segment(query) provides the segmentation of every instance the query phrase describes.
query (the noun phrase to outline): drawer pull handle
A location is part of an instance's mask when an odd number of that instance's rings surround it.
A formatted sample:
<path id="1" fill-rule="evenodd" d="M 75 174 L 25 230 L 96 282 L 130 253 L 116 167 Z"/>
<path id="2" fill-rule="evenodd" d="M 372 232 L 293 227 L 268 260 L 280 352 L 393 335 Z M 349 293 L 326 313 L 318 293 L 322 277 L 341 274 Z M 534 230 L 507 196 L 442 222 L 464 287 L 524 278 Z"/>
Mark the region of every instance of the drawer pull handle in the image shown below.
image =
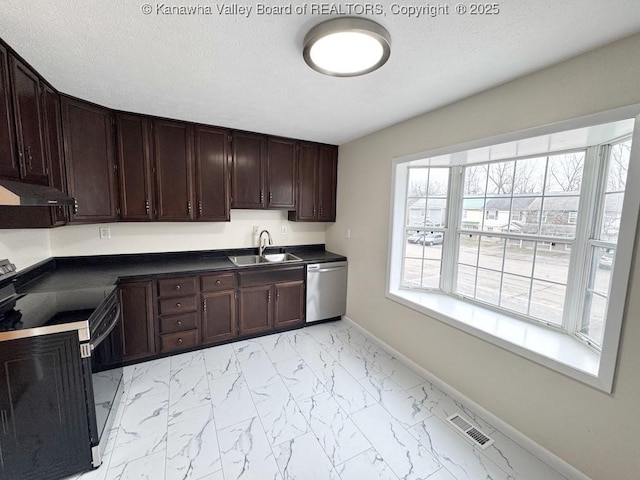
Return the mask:
<path id="1" fill-rule="evenodd" d="M 221 285 L 221 280 L 216 280 L 215 283 L 218 287 L 219 286 Z"/>
<path id="2" fill-rule="evenodd" d="M 182 338 L 178 338 L 177 342 L 178 344 L 182 344 L 183 343 L 183 339 Z"/>
<path id="3" fill-rule="evenodd" d="M 181 284 L 180 286 L 179 284 L 175 286 L 175 290 L 180 290 L 181 288 Z"/>
<path id="4" fill-rule="evenodd" d="M 180 320 L 178 320 L 177 323 L 178 326 L 181 326 L 182 325 L 182 321 Z"/>
<path id="5" fill-rule="evenodd" d="M 179 308 L 181 307 L 181 303 L 177 302 L 179 303 L 176 303 L 176 307 Z"/>

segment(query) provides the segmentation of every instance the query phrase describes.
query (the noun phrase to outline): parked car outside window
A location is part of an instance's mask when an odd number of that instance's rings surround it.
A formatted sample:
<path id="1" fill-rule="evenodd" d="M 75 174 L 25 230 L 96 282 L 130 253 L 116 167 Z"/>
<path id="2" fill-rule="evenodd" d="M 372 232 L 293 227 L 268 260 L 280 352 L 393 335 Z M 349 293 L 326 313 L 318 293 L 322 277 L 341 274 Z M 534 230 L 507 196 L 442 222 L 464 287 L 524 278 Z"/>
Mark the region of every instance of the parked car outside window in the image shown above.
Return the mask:
<path id="1" fill-rule="evenodd" d="M 443 243 L 443 233 L 434 233 L 420 232 L 408 237 L 407 242 L 412 243 L 426 245 L 434 245 Z"/>

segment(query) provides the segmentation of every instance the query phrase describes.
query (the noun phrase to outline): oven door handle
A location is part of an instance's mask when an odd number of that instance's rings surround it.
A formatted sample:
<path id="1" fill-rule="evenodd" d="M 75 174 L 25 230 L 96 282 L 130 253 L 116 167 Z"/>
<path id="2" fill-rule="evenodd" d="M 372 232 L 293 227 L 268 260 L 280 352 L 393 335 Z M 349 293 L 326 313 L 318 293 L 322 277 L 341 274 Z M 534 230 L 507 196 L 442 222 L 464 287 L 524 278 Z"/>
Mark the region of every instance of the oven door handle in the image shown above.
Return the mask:
<path id="1" fill-rule="evenodd" d="M 93 342 L 91 342 L 91 349 L 92 351 L 100 345 L 109 335 L 114 329 L 120 319 L 121 309 L 120 303 L 116 304 L 115 314 L 111 323 L 105 332 L 98 336 L 98 338 Z"/>

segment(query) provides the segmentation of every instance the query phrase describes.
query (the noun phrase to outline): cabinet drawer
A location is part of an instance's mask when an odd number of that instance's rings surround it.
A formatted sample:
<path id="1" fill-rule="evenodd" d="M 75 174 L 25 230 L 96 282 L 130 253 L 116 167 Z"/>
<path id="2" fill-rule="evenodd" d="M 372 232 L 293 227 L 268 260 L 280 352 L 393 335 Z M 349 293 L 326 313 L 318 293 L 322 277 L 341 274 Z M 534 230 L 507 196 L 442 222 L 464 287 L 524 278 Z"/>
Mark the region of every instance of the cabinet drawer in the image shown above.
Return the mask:
<path id="1" fill-rule="evenodd" d="M 197 345 L 198 341 L 197 336 L 199 330 L 188 330 L 188 331 L 166 334 L 160 336 L 160 351 L 165 352 L 192 347 Z"/>
<path id="2" fill-rule="evenodd" d="M 202 292 L 212 292 L 224 290 L 234 289 L 236 285 L 235 273 L 227 273 L 225 274 L 209 275 L 201 277 L 201 288 Z"/>
<path id="3" fill-rule="evenodd" d="M 197 311 L 197 304 L 195 295 L 188 297 L 180 297 L 162 300 L 159 301 L 159 311 L 160 315 L 169 315 Z"/>
<path id="4" fill-rule="evenodd" d="M 197 291 L 197 281 L 196 277 L 181 277 L 183 278 L 164 279 L 158 281 L 158 295 L 161 297 L 182 296 L 195 294 Z"/>
<path id="5" fill-rule="evenodd" d="M 270 269 L 262 267 L 258 270 L 247 272 L 239 272 L 238 274 L 240 287 L 245 287 L 293 281 L 301 280 L 305 280 L 306 276 L 306 271 L 304 266 L 295 266 L 286 268 Z"/>
<path id="6" fill-rule="evenodd" d="M 197 315 L 195 312 L 182 315 L 176 315 L 165 317 L 161 317 L 159 320 L 160 333 L 165 334 L 189 330 L 197 328 Z"/>

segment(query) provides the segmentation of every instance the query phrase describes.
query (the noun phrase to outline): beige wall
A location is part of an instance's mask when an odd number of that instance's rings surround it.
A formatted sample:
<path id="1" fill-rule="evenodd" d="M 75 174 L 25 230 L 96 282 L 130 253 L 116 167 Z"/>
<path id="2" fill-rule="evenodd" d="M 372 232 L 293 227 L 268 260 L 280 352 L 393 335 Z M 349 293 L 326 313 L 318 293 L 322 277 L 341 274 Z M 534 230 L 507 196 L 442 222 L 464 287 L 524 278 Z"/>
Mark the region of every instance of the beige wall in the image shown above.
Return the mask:
<path id="1" fill-rule="evenodd" d="M 50 257 L 51 255 L 51 249 L 49 231 L 41 229 L 26 229 L 22 230 L 0 230 L 0 259 L 9 259 L 20 270 Z"/>
<path id="2" fill-rule="evenodd" d="M 338 182 L 338 221 L 327 229 L 327 249 L 349 256 L 350 266 L 348 316 L 381 339 L 549 450 L 595 479 L 636 479 L 640 468 L 637 428 L 640 423 L 640 314 L 640 261 L 636 258 L 632 270 L 632 279 L 614 395 L 605 394 L 416 312 L 385 298 L 392 158 L 560 121 L 640 102 L 640 35 L 636 35 L 451 105 L 354 141 L 340 147 Z M 351 229 L 351 239 L 346 239 L 346 229 Z"/>

